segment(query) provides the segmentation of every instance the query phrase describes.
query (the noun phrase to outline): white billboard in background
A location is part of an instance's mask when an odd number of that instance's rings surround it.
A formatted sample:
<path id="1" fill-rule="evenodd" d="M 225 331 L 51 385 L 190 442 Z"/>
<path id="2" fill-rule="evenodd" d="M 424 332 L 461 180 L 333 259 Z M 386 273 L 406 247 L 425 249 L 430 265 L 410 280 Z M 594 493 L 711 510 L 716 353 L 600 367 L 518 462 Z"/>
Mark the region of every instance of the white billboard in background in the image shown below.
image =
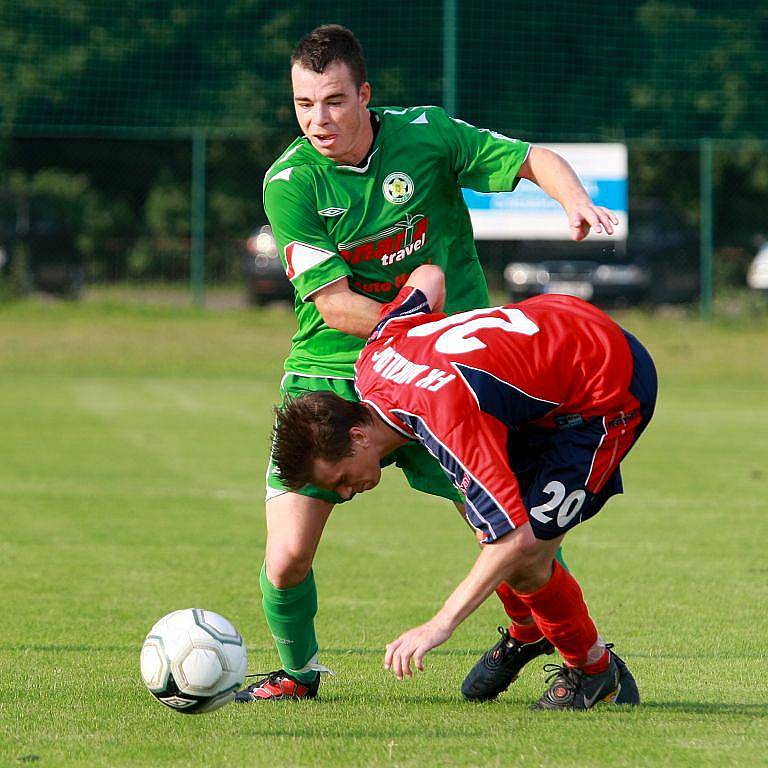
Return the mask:
<path id="1" fill-rule="evenodd" d="M 514 192 L 482 193 L 466 189 L 462 190 L 469 209 L 476 239 L 543 240 L 570 240 L 569 224 L 564 211 L 558 203 L 550 198 L 536 184 L 522 178 Z M 595 204 L 612 210 L 620 220 L 613 235 L 591 233 L 589 237 L 610 240 L 626 239 L 628 229 L 628 167 L 626 146 L 619 143 L 564 143 L 560 144 L 539 145 L 553 150 L 565 158 L 575 170 Z"/>

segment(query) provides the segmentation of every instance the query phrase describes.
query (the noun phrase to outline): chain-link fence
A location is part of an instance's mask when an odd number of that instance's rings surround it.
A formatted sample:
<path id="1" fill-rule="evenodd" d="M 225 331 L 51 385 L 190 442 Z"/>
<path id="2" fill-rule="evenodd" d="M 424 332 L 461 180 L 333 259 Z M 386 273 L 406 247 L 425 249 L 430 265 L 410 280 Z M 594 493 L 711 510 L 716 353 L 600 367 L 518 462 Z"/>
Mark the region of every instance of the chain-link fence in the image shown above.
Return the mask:
<path id="1" fill-rule="evenodd" d="M 118 283 L 125 286 L 176 285 L 197 293 L 191 234 L 196 221 L 193 212 L 193 142 L 102 139 L 21 139 L 10 140 L 6 154 L 6 185 L 2 195 L 0 215 L 7 260 L 26 242 L 26 260 L 43 287 L 75 293 L 83 284 L 92 289 Z M 721 296 L 747 287 L 747 271 L 768 228 L 768 163 L 763 145 L 752 141 L 672 145 L 666 141 L 629 142 L 630 220 L 627 258 L 649 260 L 655 265 L 648 301 L 697 302 L 708 291 Z M 266 166 L 261 150 L 250 141 L 217 139 L 205 143 L 202 287 L 226 287 L 245 297 L 249 265 L 255 254 L 248 252 L 247 238 L 266 222 L 261 204 L 261 182 Z M 504 266 L 517 258 L 519 245 L 512 241 L 478 243 L 491 283 L 500 286 Z M 78 266 L 58 287 L 54 275 L 44 278 L 42 263 L 58 260 Z M 710 239 L 712 266 L 702 265 L 703 240 Z M 6 282 L 14 265 L 5 266 Z"/>
<path id="2" fill-rule="evenodd" d="M 244 296 L 249 260 L 246 239 L 264 223 L 260 189 L 264 171 L 295 134 L 287 70 L 288 56 L 298 37 L 318 23 L 341 22 L 354 29 L 365 46 L 376 104 L 441 104 L 471 122 L 532 141 L 621 141 L 629 147 L 629 255 L 653 264 L 654 287 L 647 299 L 700 302 L 707 313 L 713 299 L 743 288 L 760 236 L 768 233 L 768 162 L 764 148 L 768 123 L 768 8 L 752 3 L 652 1 L 611 5 L 557 1 L 502 3 L 489 11 L 474 0 L 446 0 L 415 4 L 341 3 L 332 15 L 316 4 L 295 2 L 288 9 L 238 1 L 216 3 L 113 4 L 98 0 L 60 4 L 47 0 L 0 0 L 0 290 L 57 287 L 72 294 L 113 285 L 183 285 L 199 301 L 210 288 L 223 285 Z M 515 241 L 483 243 L 481 249 L 491 281 L 500 285 L 504 264 L 516 257 Z"/>

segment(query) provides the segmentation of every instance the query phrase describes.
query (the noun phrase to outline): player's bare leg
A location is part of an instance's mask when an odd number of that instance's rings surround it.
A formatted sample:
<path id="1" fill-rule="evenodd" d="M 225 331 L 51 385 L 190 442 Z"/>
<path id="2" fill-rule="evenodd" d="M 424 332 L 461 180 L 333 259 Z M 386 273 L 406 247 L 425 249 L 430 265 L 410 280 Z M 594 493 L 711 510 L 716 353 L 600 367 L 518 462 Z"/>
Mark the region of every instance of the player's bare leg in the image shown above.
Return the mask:
<path id="1" fill-rule="evenodd" d="M 244 702 L 261 700 L 313 698 L 317 694 L 320 672 L 327 670 L 316 662 L 318 647 L 314 627 L 314 619 L 317 609 L 317 593 L 311 567 L 325 524 L 333 508 L 328 502 L 287 491 L 268 499 L 266 506 L 267 526 L 266 559 L 260 578 L 265 616 L 276 643 L 282 666 L 280 670 L 266 675 L 237 695 L 237 701 Z"/>
<path id="2" fill-rule="evenodd" d="M 324 528 L 333 508 L 329 502 L 295 493 L 285 492 L 268 499 L 266 505 L 267 538 L 266 545 L 266 565 L 267 575 L 271 583 L 279 589 L 286 589 L 298 586 L 305 580 L 311 568 Z"/>

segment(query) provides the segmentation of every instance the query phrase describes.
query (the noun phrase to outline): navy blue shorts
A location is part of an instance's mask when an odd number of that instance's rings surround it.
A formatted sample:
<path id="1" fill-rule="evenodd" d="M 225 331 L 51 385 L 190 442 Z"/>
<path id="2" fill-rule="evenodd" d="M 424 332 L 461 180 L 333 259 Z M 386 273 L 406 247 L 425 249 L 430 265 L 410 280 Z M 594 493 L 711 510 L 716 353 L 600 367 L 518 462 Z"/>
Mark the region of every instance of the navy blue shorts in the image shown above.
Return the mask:
<path id="1" fill-rule="evenodd" d="M 635 443 L 651 419 L 655 406 L 658 388 L 656 369 L 650 355 L 635 337 L 625 332 L 633 358 L 634 366 L 625 409 L 617 413 L 595 418 L 574 425 L 564 424 L 558 431 L 527 425 L 510 434 L 507 449 L 510 466 L 516 476 L 534 534 L 538 539 L 553 539 L 598 513 L 610 496 L 624 492 L 619 464 Z"/>

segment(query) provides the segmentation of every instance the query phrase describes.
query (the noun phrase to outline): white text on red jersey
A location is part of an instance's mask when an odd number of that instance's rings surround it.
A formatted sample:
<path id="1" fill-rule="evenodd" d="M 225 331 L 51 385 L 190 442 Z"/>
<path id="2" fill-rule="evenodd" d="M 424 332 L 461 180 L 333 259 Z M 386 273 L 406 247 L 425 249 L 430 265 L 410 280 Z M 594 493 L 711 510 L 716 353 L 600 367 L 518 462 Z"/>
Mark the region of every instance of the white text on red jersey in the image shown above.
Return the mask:
<path id="1" fill-rule="evenodd" d="M 455 375 L 438 368 L 432 368 L 428 365 L 415 363 L 407 359 L 390 347 L 380 350 L 372 355 L 374 370 L 385 379 L 397 384 L 413 384 L 417 387 L 433 392 L 438 390 L 454 379 Z"/>

